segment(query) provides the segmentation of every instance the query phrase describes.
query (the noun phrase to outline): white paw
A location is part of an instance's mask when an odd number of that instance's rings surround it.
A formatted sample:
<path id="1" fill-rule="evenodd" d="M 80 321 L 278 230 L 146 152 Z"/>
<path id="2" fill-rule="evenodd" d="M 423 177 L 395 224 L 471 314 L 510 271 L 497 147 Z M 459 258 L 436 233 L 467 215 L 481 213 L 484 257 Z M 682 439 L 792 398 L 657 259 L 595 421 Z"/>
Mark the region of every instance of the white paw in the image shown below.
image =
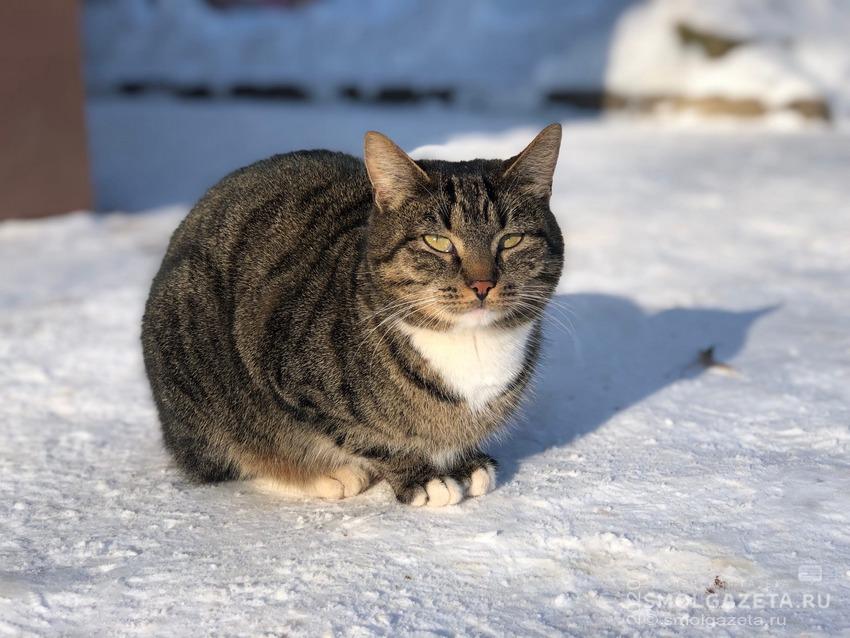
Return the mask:
<path id="1" fill-rule="evenodd" d="M 335 478 L 327 476 L 316 478 L 313 482 L 306 490 L 308 494 L 320 498 L 331 500 L 335 500 L 342 499 L 345 495 L 345 486 L 341 481 Z"/>
<path id="2" fill-rule="evenodd" d="M 427 504 L 432 507 L 440 507 L 457 504 L 463 499 L 464 493 L 463 487 L 455 480 L 449 477 L 440 477 L 431 480 L 426 484 L 425 489 L 427 496 Z"/>
<path id="3" fill-rule="evenodd" d="M 496 484 L 496 477 L 495 468 L 489 464 L 484 467 L 476 469 L 471 475 L 469 480 L 468 495 L 474 497 L 483 495 L 493 490 Z"/>
<path id="4" fill-rule="evenodd" d="M 333 472 L 331 478 L 340 482 L 343 486 L 343 496 L 348 497 L 356 495 L 365 490 L 369 485 L 369 476 L 364 470 L 354 465 L 348 465 L 340 468 Z"/>

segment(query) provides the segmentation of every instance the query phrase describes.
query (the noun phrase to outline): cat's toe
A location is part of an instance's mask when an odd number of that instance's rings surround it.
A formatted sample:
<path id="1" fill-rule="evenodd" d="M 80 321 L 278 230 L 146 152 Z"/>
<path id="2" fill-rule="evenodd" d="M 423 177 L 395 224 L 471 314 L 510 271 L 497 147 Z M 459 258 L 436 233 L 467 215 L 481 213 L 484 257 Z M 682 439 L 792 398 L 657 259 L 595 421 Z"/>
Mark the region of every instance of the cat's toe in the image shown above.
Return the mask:
<path id="1" fill-rule="evenodd" d="M 449 477 L 439 477 L 428 482 L 425 487 L 428 497 L 428 505 L 432 507 L 440 507 L 457 504 L 463 499 L 464 493 L 463 488 L 458 481 Z"/>
<path id="2" fill-rule="evenodd" d="M 365 490 L 369 485 L 370 479 L 368 474 L 362 469 L 354 465 L 347 465 L 338 469 L 332 474 L 331 478 L 343 484 L 343 496 L 348 497 L 356 495 Z"/>
<path id="3" fill-rule="evenodd" d="M 411 499 L 408 504 L 415 507 L 420 507 L 426 505 L 428 502 L 428 496 L 424 487 L 418 487 L 413 490 L 413 493 Z"/>
<path id="4" fill-rule="evenodd" d="M 470 476 L 469 480 L 468 495 L 474 497 L 483 495 L 493 490 L 496 484 L 496 477 L 495 468 L 490 464 L 475 469 Z"/>
<path id="5" fill-rule="evenodd" d="M 396 498 L 401 503 L 415 507 L 421 507 L 428 503 L 428 495 L 424 486 L 412 484 L 404 487 L 396 492 Z"/>

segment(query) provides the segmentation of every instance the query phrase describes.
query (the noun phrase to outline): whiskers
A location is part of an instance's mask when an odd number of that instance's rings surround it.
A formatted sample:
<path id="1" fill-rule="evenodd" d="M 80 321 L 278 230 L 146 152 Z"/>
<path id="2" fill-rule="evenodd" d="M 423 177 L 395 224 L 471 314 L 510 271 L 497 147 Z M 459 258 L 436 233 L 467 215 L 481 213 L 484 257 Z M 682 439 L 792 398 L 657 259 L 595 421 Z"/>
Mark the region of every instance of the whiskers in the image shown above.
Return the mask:
<path id="1" fill-rule="evenodd" d="M 574 321 L 579 319 L 574 309 L 565 301 L 550 297 L 551 288 L 540 285 L 529 285 L 520 288 L 505 299 L 510 305 L 517 308 L 521 316 L 530 319 L 536 314 L 541 314 L 545 321 L 550 322 L 569 336 L 574 349 L 578 353 L 580 349 L 577 338 L 577 332 Z"/>

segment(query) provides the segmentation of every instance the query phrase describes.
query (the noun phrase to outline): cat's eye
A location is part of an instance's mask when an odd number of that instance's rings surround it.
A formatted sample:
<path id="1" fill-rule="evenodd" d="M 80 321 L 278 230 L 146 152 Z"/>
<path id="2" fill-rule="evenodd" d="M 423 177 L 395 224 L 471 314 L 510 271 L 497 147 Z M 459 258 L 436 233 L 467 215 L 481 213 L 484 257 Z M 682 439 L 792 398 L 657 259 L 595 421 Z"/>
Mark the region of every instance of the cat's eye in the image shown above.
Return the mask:
<path id="1" fill-rule="evenodd" d="M 503 237 L 501 241 L 501 248 L 506 249 L 513 248 L 520 244 L 523 238 L 523 234 L 510 234 Z"/>
<path id="2" fill-rule="evenodd" d="M 423 236 L 423 241 L 431 248 L 440 252 L 448 253 L 453 250 L 453 245 L 450 239 L 443 236 L 432 234 L 427 234 Z"/>

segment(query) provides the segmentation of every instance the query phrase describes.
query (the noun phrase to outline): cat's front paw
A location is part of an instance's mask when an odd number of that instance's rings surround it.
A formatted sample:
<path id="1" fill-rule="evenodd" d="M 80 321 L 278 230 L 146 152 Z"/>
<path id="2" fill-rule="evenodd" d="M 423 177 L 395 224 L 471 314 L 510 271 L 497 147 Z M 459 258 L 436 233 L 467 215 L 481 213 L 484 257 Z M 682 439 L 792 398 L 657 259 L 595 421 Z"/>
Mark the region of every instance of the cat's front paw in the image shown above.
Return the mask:
<path id="1" fill-rule="evenodd" d="M 481 453 L 478 457 L 460 466 L 452 475 L 456 480 L 462 484 L 468 497 L 476 497 L 481 496 L 494 490 L 496 485 L 496 472 L 497 464 L 494 458 Z"/>
<path id="2" fill-rule="evenodd" d="M 456 504 L 463 500 L 465 491 L 462 484 L 453 478 L 448 476 L 434 477 L 425 484 L 411 484 L 398 491 L 396 495 L 398 500 L 403 503 L 416 507 L 426 506 L 439 507 Z"/>
<path id="3" fill-rule="evenodd" d="M 496 474 L 495 465 L 488 463 L 485 465 L 474 469 L 465 482 L 468 486 L 467 493 L 470 497 L 477 497 L 485 494 L 495 489 L 496 483 Z"/>

